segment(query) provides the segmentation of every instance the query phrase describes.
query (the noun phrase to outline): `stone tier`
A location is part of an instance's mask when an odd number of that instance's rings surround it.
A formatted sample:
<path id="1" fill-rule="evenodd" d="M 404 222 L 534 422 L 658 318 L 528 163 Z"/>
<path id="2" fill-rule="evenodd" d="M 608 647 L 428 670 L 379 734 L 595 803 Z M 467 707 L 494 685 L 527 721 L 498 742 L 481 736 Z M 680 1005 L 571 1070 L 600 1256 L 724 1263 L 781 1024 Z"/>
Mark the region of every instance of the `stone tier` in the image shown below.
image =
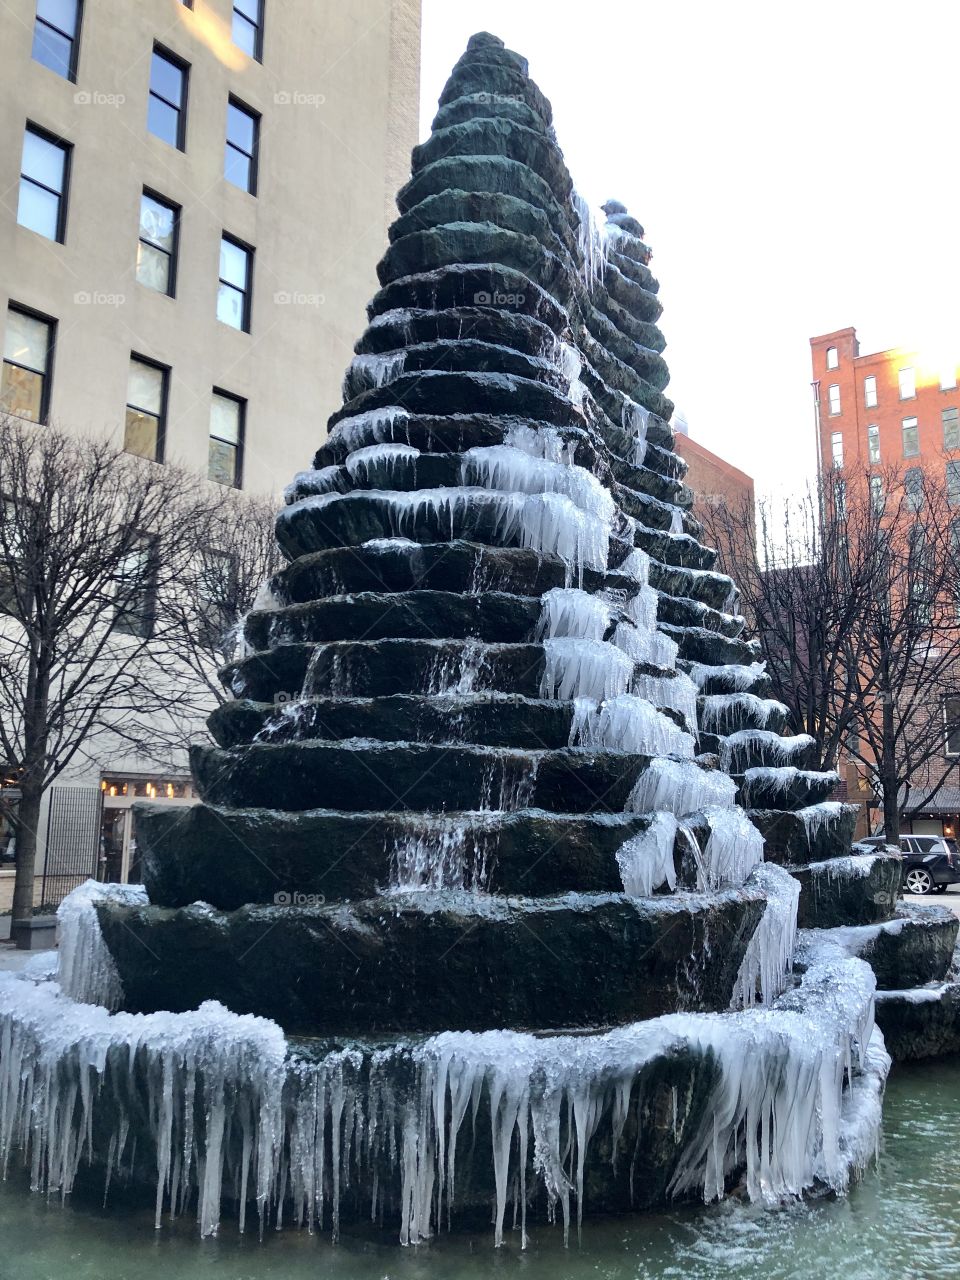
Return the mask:
<path id="1" fill-rule="evenodd" d="M 432 873 L 436 884 L 445 880 L 502 894 L 614 893 L 623 890 L 618 854 L 628 842 L 649 830 L 651 816 L 628 813 L 554 813 L 528 809 L 507 813 L 474 811 L 442 814 L 324 810 L 293 812 L 262 809 L 230 810 L 199 804 L 184 811 L 157 805 L 136 805 L 138 841 L 150 903 L 163 907 L 181 907 L 200 900 L 228 912 L 250 903 L 273 903 L 277 893 L 321 895 L 328 900 L 372 898 L 384 889 L 401 866 L 430 878 L 426 854 L 440 852 Z M 673 856 L 677 878 L 696 884 L 686 847 L 679 839 Z"/>
<path id="2" fill-rule="evenodd" d="M 899 856 L 871 855 L 848 855 L 800 866 L 790 866 L 789 871 L 801 884 L 798 913 L 798 925 L 805 929 L 829 929 L 846 925 L 868 925 L 891 919 L 894 915 L 900 891 L 902 865 Z"/>
<path id="3" fill-rule="evenodd" d="M 790 811 L 779 809 L 748 809 L 748 816 L 764 836 L 767 860 L 794 867 L 849 855 L 857 818 L 857 806 L 828 801 Z"/>
<path id="4" fill-rule="evenodd" d="M 620 894 L 570 894 L 553 898 L 500 898 L 456 893 L 395 895 L 333 906 L 247 906 L 228 914 L 199 903 L 179 910 L 101 902 L 97 908 L 103 937 L 123 977 L 124 1008 L 130 1012 L 189 1011 L 208 999 L 274 1020 L 289 1032 L 319 1035 L 421 1031 L 598 1027 L 630 1022 L 681 1010 L 728 1009 L 741 961 L 765 907 L 764 893 L 746 888 L 714 894 L 637 899 Z M 690 965 L 695 955 L 710 955 L 708 965 Z"/>
<path id="5" fill-rule="evenodd" d="M 950 910 L 941 907 L 900 903 L 893 918 L 876 924 L 801 931 L 800 958 L 824 942 L 834 946 L 844 954 L 866 960 L 874 971 L 879 990 L 895 990 L 943 981 L 951 967 L 960 921 Z"/>

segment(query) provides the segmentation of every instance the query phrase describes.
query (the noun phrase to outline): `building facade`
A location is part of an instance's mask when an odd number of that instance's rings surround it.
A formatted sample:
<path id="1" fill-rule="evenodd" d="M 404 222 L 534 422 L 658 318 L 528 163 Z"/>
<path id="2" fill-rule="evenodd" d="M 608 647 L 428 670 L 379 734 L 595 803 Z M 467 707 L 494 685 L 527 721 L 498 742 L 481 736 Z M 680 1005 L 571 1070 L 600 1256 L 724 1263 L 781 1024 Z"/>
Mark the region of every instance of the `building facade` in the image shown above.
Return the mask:
<path id="1" fill-rule="evenodd" d="M 406 179 L 418 129 L 420 0 L 189 0 L 8 0 L 3 9 L 0 74 L 0 321 L 4 342 L 0 408 L 38 425 L 105 435 L 129 451 L 160 463 L 175 462 L 248 493 L 275 494 L 296 470 L 308 465 L 338 394 L 394 211 L 394 194 Z M 96 810 L 114 860 L 130 868 L 132 835 L 122 800 L 138 794 L 184 802 L 184 777 L 155 778 L 121 759 L 110 759 L 98 779 L 73 779 L 61 796 L 74 830 Z M 60 824 L 53 794 L 50 829 Z"/>
<path id="2" fill-rule="evenodd" d="M 833 470 L 865 478 L 882 502 L 884 478 L 894 468 L 906 490 L 925 472 L 944 485 L 948 504 L 960 510 L 960 394 L 957 357 L 902 347 L 862 355 L 855 328 L 848 327 L 811 338 L 812 382 L 819 475 L 826 481 Z M 904 800 L 904 831 L 953 837 L 960 835 L 960 734 L 943 732 L 943 759 L 931 761 Z M 873 827 L 875 801 L 862 766 L 849 760 L 844 767 L 846 798 L 863 804 L 864 812 L 858 835 Z M 929 715 L 943 719 L 944 726 L 960 718 L 960 683 L 957 697 L 929 709 Z M 931 800 L 928 790 L 946 773 L 946 777 Z"/>

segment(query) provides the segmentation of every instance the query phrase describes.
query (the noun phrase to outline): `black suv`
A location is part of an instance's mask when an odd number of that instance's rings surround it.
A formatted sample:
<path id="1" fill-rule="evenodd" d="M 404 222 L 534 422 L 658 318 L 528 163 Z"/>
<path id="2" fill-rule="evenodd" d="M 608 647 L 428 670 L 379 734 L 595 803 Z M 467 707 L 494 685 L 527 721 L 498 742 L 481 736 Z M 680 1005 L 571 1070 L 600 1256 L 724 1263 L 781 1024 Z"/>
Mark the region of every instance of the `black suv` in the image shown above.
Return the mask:
<path id="1" fill-rule="evenodd" d="M 903 835 L 899 842 L 903 863 L 902 890 L 907 893 L 926 895 L 935 892 L 944 893 L 950 884 L 960 883 L 960 859 L 955 842 L 937 835 Z M 883 848 L 886 843 L 883 836 L 871 836 L 860 840 L 854 847 L 854 851 L 871 852 Z"/>

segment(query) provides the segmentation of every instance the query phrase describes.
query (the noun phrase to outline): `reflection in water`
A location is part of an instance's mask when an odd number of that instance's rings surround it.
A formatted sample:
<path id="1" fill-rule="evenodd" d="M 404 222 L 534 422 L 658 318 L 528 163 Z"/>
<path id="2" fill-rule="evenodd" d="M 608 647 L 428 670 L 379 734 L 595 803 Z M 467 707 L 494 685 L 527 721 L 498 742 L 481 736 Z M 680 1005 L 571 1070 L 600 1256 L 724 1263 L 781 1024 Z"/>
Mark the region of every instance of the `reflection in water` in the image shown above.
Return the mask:
<path id="1" fill-rule="evenodd" d="M 585 1223 L 582 1246 L 563 1250 L 560 1229 L 533 1232 L 530 1249 L 523 1255 L 511 1243 L 495 1253 L 488 1236 L 445 1236 L 433 1245 L 412 1249 L 347 1239 L 334 1249 L 325 1238 L 291 1232 L 271 1233 L 261 1246 L 253 1235 L 240 1240 L 228 1225 L 219 1241 L 199 1241 L 190 1220 L 154 1233 L 150 1212 L 102 1214 L 89 1207 L 68 1207 L 27 1194 L 18 1178 L 0 1189 L 0 1280 L 63 1280 L 221 1280 L 479 1280 L 517 1275 L 524 1280 L 647 1280 L 651 1278 L 766 1280 L 878 1280 L 907 1275 L 937 1280 L 960 1276 L 960 1060 L 895 1069 L 888 1088 L 883 1159 L 846 1201 L 827 1200 L 772 1213 L 731 1201 L 717 1208 L 679 1209 L 666 1214 Z"/>

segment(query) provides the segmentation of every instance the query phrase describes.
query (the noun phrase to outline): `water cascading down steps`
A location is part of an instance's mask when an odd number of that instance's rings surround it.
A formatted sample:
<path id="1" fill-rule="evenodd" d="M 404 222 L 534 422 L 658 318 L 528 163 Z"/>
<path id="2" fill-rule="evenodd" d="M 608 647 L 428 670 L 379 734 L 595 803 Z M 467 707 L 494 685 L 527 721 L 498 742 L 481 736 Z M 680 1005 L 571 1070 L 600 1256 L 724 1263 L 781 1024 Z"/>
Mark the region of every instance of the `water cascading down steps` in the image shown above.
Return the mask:
<path id="1" fill-rule="evenodd" d="M 59 970 L 0 985 L 0 1154 L 30 1152 L 34 1186 L 69 1190 L 83 1170 L 154 1187 L 158 1217 L 196 1205 L 202 1232 L 214 1232 L 223 1214 L 327 1227 L 371 1217 L 412 1243 L 479 1216 L 525 1240 L 528 1214 L 579 1222 L 585 1210 L 624 1210 L 687 1196 L 718 1197 L 741 1181 L 750 1197 L 773 1203 L 819 1186 L 842 1190 L 875 1150 L 887 1058 L 873 1022 L 875 976 L 866 962 L 829 939 L 831 925 L 876 923 L 892 916 L 896 890 L 890 859 L 849 859 L 850 811 L 826 801 L 836 778 L 808 770 L 811 740 L 791 736 L 738 614 L 735 584 L 713 569 L 673 445 L 658 291 L 640 224 L 614 201 L 598 226 L 573 186 L 527 63 L 491 35 L 476 35 L 453 70 L 428 141 L 416 148 L 365 329 L 314 465 L 291 482 L 276 532 L 288 559 L 244 622 L 241 650 L 223 678 L 234 699 L 211 716 L 212 743 L 194 748 L 192 770 L 203 802 L 190 810 L 142 809 L 138 818 L 145 887 L 86 886 L 64 904 Z M 792 972 L 798 913 L 808 935 L 801 974 Z"/>

